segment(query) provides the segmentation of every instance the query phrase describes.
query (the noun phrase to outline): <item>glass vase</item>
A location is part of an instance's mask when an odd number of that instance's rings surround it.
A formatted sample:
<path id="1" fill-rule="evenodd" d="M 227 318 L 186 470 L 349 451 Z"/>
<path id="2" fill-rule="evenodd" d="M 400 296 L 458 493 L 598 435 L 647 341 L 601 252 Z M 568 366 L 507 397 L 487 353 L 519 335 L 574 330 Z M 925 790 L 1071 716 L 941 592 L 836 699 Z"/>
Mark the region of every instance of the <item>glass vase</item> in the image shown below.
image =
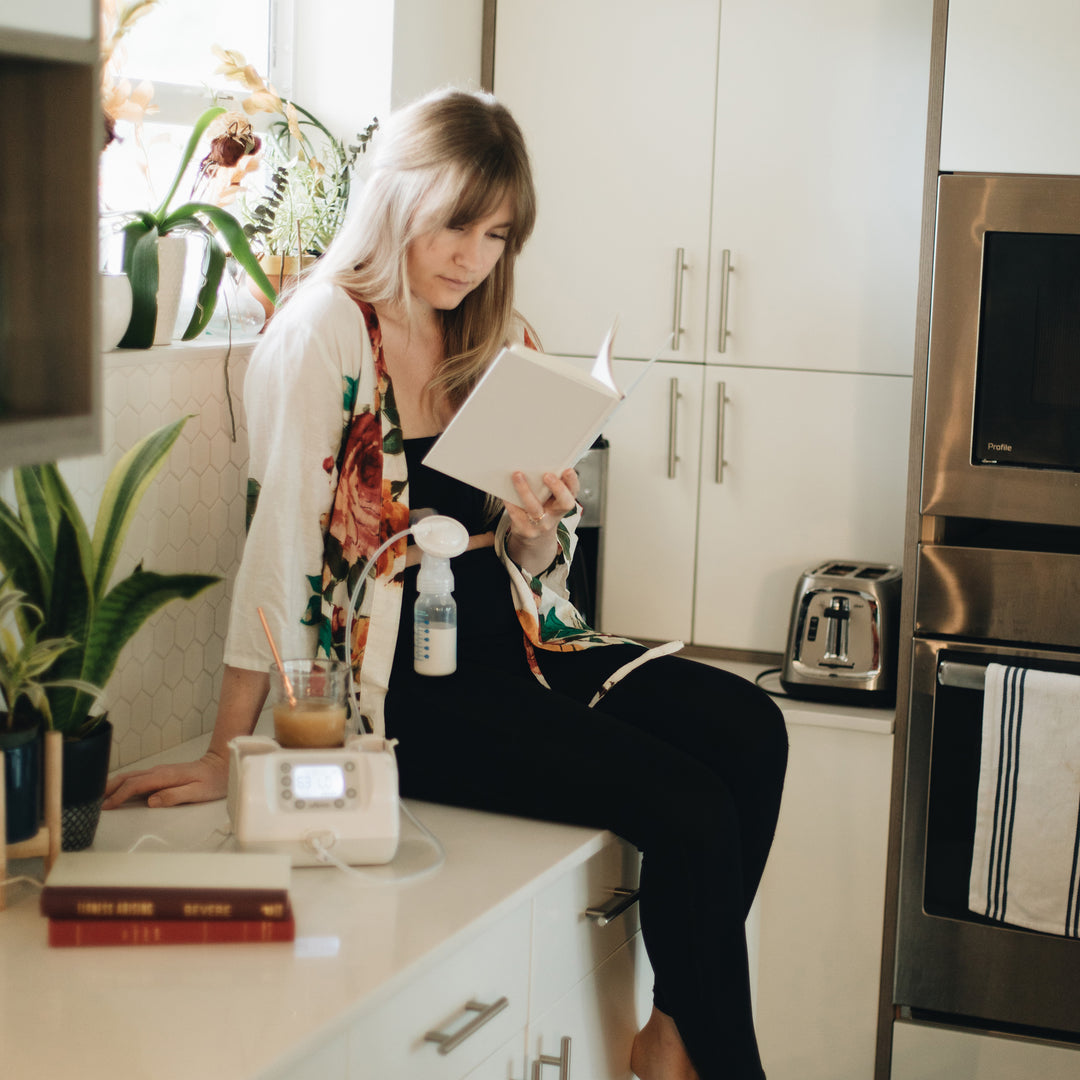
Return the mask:
<path id="1" fill-rule="evenodd" d="M 248 289 L 247 274 L 233 256 L 228 256 L 218 293 L 216 306 L 205 331 L 206 335 L 224 338 L 232 341 L 251 340 L 259 336 L 267 319 L 262 306 Z"/>

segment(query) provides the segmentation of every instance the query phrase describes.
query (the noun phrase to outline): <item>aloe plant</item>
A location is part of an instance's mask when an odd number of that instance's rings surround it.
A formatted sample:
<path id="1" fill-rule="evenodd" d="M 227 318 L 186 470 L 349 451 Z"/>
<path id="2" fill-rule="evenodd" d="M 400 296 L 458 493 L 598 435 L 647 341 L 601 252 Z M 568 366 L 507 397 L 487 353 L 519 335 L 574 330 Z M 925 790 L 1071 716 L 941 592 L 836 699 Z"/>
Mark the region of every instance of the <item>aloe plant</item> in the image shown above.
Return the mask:
<path id="1" fill-rule="evenodd" d="M 51 673 L 56 680 L 78 679 L 95 687 L 105 687 L 115 667 L 121 649 L 152 613 L 174 598 L 190 599 L 221 578 L 202 574 L 162 574 L 143 570 L 141 562 L 129 576 L 111 584 L 118 556 L 142 498 L 188 418 L 183 417 L 146 436 L 121 458 L 109 475 L 91 533 L 55 464 L 23 467 L 14 471 L 16 508 L 0 499 L 0 562 L 11 584 L 24 594 L 30 606 L 14 612 L 23 640 L 31 636 L 70 639 L 76 643 L 56 657 Z M 54 685 L 47 688 L 51 727 L 75 737 L 87 734 L 101 719 L 89 714 L 95 698 L 85 686 Z"/>

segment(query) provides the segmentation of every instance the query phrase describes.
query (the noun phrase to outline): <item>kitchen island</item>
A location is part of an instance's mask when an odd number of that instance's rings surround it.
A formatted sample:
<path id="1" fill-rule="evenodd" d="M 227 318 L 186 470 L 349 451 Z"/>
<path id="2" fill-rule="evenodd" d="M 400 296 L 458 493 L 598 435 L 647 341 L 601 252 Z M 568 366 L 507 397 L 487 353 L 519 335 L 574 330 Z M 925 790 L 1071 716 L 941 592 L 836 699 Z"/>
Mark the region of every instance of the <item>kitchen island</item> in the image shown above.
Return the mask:
<path id="1" fill-rule="evenodd" d="M 302 1078 L 479 1077 L 517 1080 L 525 1075 L 526 1056 L 559 1056 L 562 1037 L 571 1034 L 581 1076 L 627 1077 L 630 1040 L 651 995 L 651 977 L 640 941 L 635 907 L 602 927 L 585 917 L 585 907 L 609 900 L 613 889 L 636 884 L 637 853 L 606 832 L 413 802 L 408 805 L 445 847 L 446 861 L 434 874 L 397 884 L 393 880 L 421 870 L 434 860 L 434 851 L 406 818 L 395 861 L 360 880 L 334 868 L 293 868 L 290 892 L 297 923 L 293 943 L 49 948 L 36 887 L 22 882 L 9 887 L 7 911 L 0 913 L 0 1072 L 8 1079 L 69 1076 L 87 1080 L 243 1080 L 250 1077 Z M 94 850 L 229 850 L 225 801 L 165 809 L 129 806 L 102 814 Z M 505 996 L 508 1004 L 447 1055 L 423 1036 L 432 1029 L 455 1033 L 477 1015 L 465 1002 L 496 1003 Z M 139 764 L 196 757 L 209 740 L 203 735 Z M 11 872 L 41 877 L 40 859 L 12 863 Z"/>

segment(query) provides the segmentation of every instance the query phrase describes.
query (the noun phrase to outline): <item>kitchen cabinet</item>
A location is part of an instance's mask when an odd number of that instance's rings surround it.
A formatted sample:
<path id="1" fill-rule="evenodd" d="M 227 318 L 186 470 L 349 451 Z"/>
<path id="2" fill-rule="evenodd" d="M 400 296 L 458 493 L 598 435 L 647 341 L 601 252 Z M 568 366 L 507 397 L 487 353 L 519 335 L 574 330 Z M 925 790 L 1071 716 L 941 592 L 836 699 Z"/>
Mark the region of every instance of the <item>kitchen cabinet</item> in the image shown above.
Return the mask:
<path id="1" fill-rule="evenodd" d="M 770 1080 L 864 1080 L 873 1075 L 886 875 L 893 727 L 892 710 L 837 706 L 781 699 L 790 743 L 788 770 L 776 835 L 759 891 L 760 917 L 759 961 L 755 1020 L 763 1066 Z"/>
<path id="2" fill-rule="evenodd" d="M 594 356 L 615 314 L 621 320 L 615 343 L 619 355 L 646 359 L 664 345 L 672 330 L 676 275 L 681 279 L 684 326 L 703 319 L 706 298 L 717 36 L 720 12 L 718 0 L 681 0 L 676 4 L 658 4 L 651 0 L 625 0 L 618 4 L 578 0 L 497 0 L 494 89 L 515 115 L 526 137 L 538 192 L 538 224 L 517 265 L 517 305 L 539 332 L 545 352 Z M 689 333 L 677 348 L 665 350 L 664 356 L 701 359 L 701 333 Z M 676 272 L 676 253 L 681 247 L 688 270 Z"/>
<path id="3" fill-rule="evenodd" d="M 100 438 L 100 355 L 98 345 L 97 161 L 102 142 L 96 25 L 97 4 L 82 2 L 19 5 L 0 16 L 0 98 L 5 104 L 0 122 L 0 139 L 6 149 L 0 169 L 0 358 L 0 467 L 98 451 Z"/>
<path id="4" fill-rule="evenodd" d="M 1075 43 L 1080 34 L 1080 7 L 1072 0 L 1003 0 L 989 5 L 979 0 L 949 0 L 940 148 L 940 170 L 1080 175 L 1080 148 L 1074 135 L 1080 124 L 1080 74 L 1075 61 Z"/>
<path id="5" fill-rule="evenodd" d="M 799 573 L 816 560 L 836 557 L 898 562 L 902 546 L 932 9 L 932 0 L 763 5 L 747 0 L 691 0 L 659 9 L 645 0 L 616 6 L 577 0 L 498 0 L 494 86 L 522 124 L 535 164 L 539 202 L 538 228 L 519 261 L 518 305 L 537 326 L 547 352 L 592 356 L 614 311 L 621 319 L 615 345 L 623 378 L 679 327 L 679 335 L 604 431 L 611 443 L 603 561 L 603 630 L 633 636 L 772 653 L 783 651 L 792 592 Z M 719 383 L 726 385 L 724 483 L 715 483 Z M 549 78 L 556 60 L 568 78 Z"/>
<path id="6" fill-rule="evenodd" d="M 897 0 L 881 6 L 841 0 L 822 3 L 689 0 L 665 6 L 641 0 L 614 5 L 582 0 L 498 0 L 494 88 L 518 118 L 531 150 L 539 195 L 539 223 L 519 262 L 518 304 L 540 331 L 547 352 L 593 354 L 614 312 L 621 316 L 615 351 L 625 358 L 649 358 L 677 323 L 684 331 L 664 357 L 771 367 L 910 374 L 912 366 L 932 0 Z M 727 285 L 727 334 L 720 352 L 720 316 Z M 730 274 L 721 275 L 725 251 L 730 254 Z"/>
<path id="7" fill-rule="evenodd" d="M 429 1080 L 524 1080 L 541 1058 L 559 1057 L 566 1037 L 573 1059 L 569 1077 L 587 1080 L 630 1080 L 628 1065 L 631 1041 L 651 1010 L 651 972 L 640 938 L 636 906 L 632 905 L 602 925 L 584 914 L 590 907 L 606 905 L 619 898 L 615 890 L 636 888 L 639 857 L 629 845 L 612 840 L 589 858 L 543 887 L 529 902 L 523 902 L 355 1023 L 348 1034 L 346 1077 L 350 1080 L 408 1080 L 421 1075 Z M 425 1036 L 432 1030 L 451 1038 L 465 1033 L 471 1022 L 475 1028 L 445 1053 Z M 297 1080 L 291 1072 L 282 1072 L 280 1080 Z M 541 1060 L 541 1080 L 550 1064 Z"/>
<path id="8" fill-rule="evenodd" d="M 610 443 L 604 563 L 603 630 L 630 636 L 691 641 L 697 645 L 771 652 L 784 650 L 794 588 L 801 572 L 820 560 L 857 558 L 899 564 L 902 547 L 911 380 L 894 376 L 659 363 L 653 365 L 606 431 Z M 617 379 L 626 386 L 642 364 L 622 360 L 616 364 Z"/>

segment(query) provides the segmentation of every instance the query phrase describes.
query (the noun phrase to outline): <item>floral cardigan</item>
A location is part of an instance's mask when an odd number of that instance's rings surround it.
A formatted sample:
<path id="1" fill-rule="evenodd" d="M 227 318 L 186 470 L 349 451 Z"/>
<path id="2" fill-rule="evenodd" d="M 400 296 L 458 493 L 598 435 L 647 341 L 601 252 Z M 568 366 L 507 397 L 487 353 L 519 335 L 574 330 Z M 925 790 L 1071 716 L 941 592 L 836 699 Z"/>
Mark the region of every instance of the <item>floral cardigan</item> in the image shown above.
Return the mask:
<path id="1" fill-rule="evenodd" d="M 275 317 L 273 330 L 253 352 L 243 393 L 249 435 L 248 536 L 233 595 L 225 663 L 240 668 L 266 671 L 273 659 L 257 611 L 262 607 L 283 657 L 345 656 L 346 609 L 370 555 L 409 523 L 408 480 L 402 433 L 381 349 L 381 332 L 374 310 L 335 285 L 308 285 Z M 506 552 L 509 517 L 504 511 L 496 529 L 495 552 L 506 567 L 531 669 L 543 684 L 534 649 L 575 650 L 626 640 L 592 631 L 567 598 L 566 578 L 575 545 L 580 506 L 559 522 L 557 558 L 541 575 L 528 575 Z M 359 696 L 359 710 L 370 730 L 385 734 L 384 710 L 401 612 L 406 543 L 402 536 L 379 555 L 352 621 L 349 649 Z M 656 654 L 674 651 L 682 644 L 677 642 L 652 650 L 615 673 L 598 691 L 594 702 L 629 669 Z"/>

